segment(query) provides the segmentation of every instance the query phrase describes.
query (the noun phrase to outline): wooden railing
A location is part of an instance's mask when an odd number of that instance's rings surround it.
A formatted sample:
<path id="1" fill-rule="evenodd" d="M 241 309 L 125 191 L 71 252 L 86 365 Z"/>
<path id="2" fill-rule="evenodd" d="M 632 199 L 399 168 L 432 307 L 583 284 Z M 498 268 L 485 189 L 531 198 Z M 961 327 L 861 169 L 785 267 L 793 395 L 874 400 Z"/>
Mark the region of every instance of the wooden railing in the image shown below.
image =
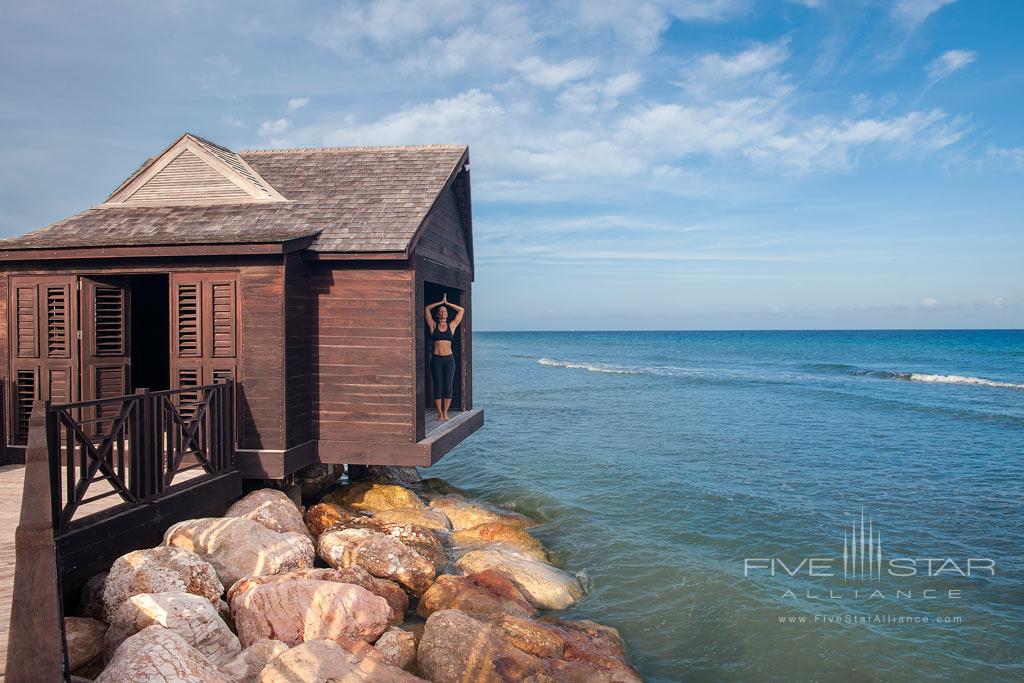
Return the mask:
<path id="1" fill-rule="evenodd" d="M 67 527 L 82 507 L 112 496 L 120 496 L 120 504 L 139 505 L 152 501 L 173 485 L 178 474 L 200 469 L 209 474 L 221 474 L 231 469 L 234 449 L 233 408 L 234 385 L 230 381 L 210 385 L 155 392 L 143 389 L 134 394 L 108 399 L 46 406 L 46 427 L 53 525 L 58 531 Z"/>

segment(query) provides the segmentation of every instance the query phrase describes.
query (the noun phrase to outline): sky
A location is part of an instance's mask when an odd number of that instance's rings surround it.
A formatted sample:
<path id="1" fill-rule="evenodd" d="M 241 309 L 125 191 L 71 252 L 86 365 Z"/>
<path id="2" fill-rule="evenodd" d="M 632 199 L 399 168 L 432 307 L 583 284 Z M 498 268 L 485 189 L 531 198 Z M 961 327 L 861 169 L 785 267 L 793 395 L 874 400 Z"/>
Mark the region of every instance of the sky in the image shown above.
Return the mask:
<path id="1" fill-rule="evenodd" d="M 939 0 L 842 1 L 658 0 L 470 3 L 460 0 L 357 2 L 13 2 L 5 0 L 0 28 L 0 236 L 22 233 L 99 203 L 138 165 L 188 130 L 235 149 L 297 146 L 462 143 L 470 145 L 477 277 L 474 286 L 474 325 L 477 330 L 570 329 L 797 329 L 1024 327 L 1024 40 L 1024 3 Z"/>

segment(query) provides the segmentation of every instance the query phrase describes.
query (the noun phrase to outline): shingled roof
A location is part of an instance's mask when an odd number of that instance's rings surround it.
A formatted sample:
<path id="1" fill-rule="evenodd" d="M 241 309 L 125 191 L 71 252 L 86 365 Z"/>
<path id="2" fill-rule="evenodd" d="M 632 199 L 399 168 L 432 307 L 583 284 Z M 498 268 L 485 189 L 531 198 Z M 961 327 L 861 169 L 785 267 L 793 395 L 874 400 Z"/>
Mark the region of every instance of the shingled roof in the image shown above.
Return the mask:
<path id="1" fill-rule="evenodd" d="M 51 249 L 96 247 L 197 244 L 251 244 L 284 242 L 303 237 L 317 236 L 309 249 L 318 252 L 406 252 L 438 196 L 468 161 L 468 148 L 454 145 L 330 148 L 232 151 L 187 133 L 176 144 L 189 137 L 195 144 L 191 149 L 204 159 L 206 151 L 218 158 L 209 162 L 226 175 L 245 175 L 233 181 L 256 196 L 262 191 L 274 195 L 223 199 L 221 203 L 149 199 L 147 204 L 110 202 L 133 191 L 132 187 L 163 155 L 152 158 L 133 174 L 104 203 L 23 236 L 0 241 L 0 250 Z"/>

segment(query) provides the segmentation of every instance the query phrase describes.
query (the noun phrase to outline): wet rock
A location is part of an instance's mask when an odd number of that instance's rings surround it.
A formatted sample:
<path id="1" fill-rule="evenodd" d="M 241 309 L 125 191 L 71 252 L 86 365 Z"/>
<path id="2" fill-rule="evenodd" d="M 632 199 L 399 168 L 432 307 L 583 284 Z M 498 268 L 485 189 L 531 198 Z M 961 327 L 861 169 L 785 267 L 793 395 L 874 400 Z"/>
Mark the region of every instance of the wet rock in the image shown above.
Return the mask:
<path id="1" fill-rule="evenodd" d="M 409 524 L 437 531 L 446 531 L 451 528 L 451 524 L 447 517 L 441 512 L 422 508 L 394 508 L 374 513 L 373 518 L 382 521 Z"/>
<path id="2" fill-rule="evenodd" d="M 104 636 L 108 625 L 96 619 L 81 617 L 66 617 L 64 621 L 65 636 L 67 645 L 69 669 L 74 673 L 84 675 L 90 678 L 102 668 L 104 649 Z"/>
<path id="3" fill-rule="evenodd" d="M 455 530 L 469 529 L 486 523 L 499 523 L 520 528 L 535 526 L 536 522 L 523 515 L 510 511 L 497 509 L 477 502 L 471 501 L 459 495 L 452 494 L 435 498 L 430 501 L 429 509 L 441 512 L 447 516 Z"/>
<path id="4" fill-rule="evenodd" d="M 375 640 L 387 629 L 392 612 L 386 600 L 357 585 L 307 579 L 277 581 L 255 586 L 238 594 L 232 599 L 231 604 L 239 637 L 243 646 L 249 646 L 261 637 L 280 640 L 291 646 L 307 641 L 341 636 L 371 642 Z"/>
<path id="5" fill-rule="evenodd" d="M 329 530 L 352 529 L 364 529 L 392 537 L 416 551 L 431 562 L 437 570 L 444 566 L 449 562 L 443 546 L 433 531 L 427 528 L 411 524 L 382 520 L 377 517 L 361 516 L 353 516 L 332 525 Z"/>
<path id="6" fill-rule="evenodd" d="M 259 675 L 269 662 L 289 649 L 288 645 L 278 640 L 266 639 L 258 639 L 228 663 L 221 665 L 221 670 L 237 683 L 248 683 L 257 679 Z"/>
<path id="7" fill-rule="evenodd" d="M 449 483 L 443 479 L 434 477 L 422 479 L 417 484 L 422 489 L 424 497 L 431 499 L 441 496 L 455 494 L 467 498 L 471 497 L 469 493 Z"/>
<path id="8" fill-rule="evenodd" d="M 183 521 L 170 527 L 164 535 L 164 545 L 184 548 L 194 552 L 212 564 L 223 584 L 230 585 L 242 577 L 255 576 L 311 567 L 315 556 L 313 545 L 309 537 L 295 532 L 277 532 L 249 519 L 238 517 L 206 518 Z"/>
<path id="9" fill-rule="evenodd" d="M 530 602 L 534 606 L 540 609 L 565 609 L 580 599 L 583 595 L 582 587 L 576 578 L 552 566 L 529 557 L 502 548 L 470 551 L 458 559 L 456 563 L 459 569 L 468 574 L 488 570 L 496 570 L 506 575 Z"/>
<path id="10" fill-rule="evenodd" d="M 357 512 L 332 503 L 322 502 L 310 507 L 306 512 L 305 521 L 308 530 L 316 537 L 332 527 L 341 525 L 350 524 L 357 518 L 370 518 L 366 514 Z"/>
<path id="11" fill-rule="evenodd" d="M 415 493 L 405 487 L 392 484 L 378 483 L 366 481 L 359 481 L 332 492 L 323 499 L 327 502 L 361 511 L 374 512 L 396 508 L 424 508 L 424 504 Z"/>
<path id="12" fill-rule="evenodd" d="M 507 641 L 492 627 L 457 610 L 442 610 L 432 614 L 427 621 L 417 651 L 418 673 L 434 683 L 460 683 L 472 681 L 496 681 L 511 683 L 527 680 L 548 681 L 545 675 L 549 669 L 549 663 L 540 658 L 522 651 Z"/>
<path id="13" fill-rule="evenodd" d="M 397 582 L 413 595 L 418 596 L 428 589 L 433 582 L 436 574 L 435 565 L 418 552 L 392 536 L 365 529 L 341 529 L 329 531 L 321 535 L 319 541 L 319 553 L 321 558 L 331 566 L 337 568 L 360 566 L 372 575 Z"/>
<path id="14" fill-rule="evenodd" d="M 630 681 L 640 681 L 641 677 L 628 661 L 620 635 L 616 629 L 587 620 L 571 621 L 564 621 L 551 617 L 544 617 L 539 621 L 546 626 L 557 630 L 564 643 L 561 659 L 567 662 L 565 668 L 570 669 L 574 667 L 578 670 L 597 669 L 615 676 L 615 680 Z"/>
<path id="15" fill-rule="evenodd" d="M 299 484 L 303 501 L 318 499 L 330 490 L 341 476 L 343 466 L 326 464 L 314 464 L 300 470 L 297 474 L 296 479 Z"/>
<path id="16" fill-rule="evenodd" d="M 233 600 L 257 585 L 274 582 L 307 579 L 357 585 L 385 599 L 391 609 L 391 623 L 401 623 L 409 603 L 408 595 L 397 583 L 370 575 L 367 571 L 357 565 L 342 569 L 326 568 L 311 568 L 258 577 L 243 578 L 234 584 L 228 592 L 228 599 Z"/>
<path id="17" fill-rule="evenodd" d="M 505 575 L 493 570 L 489 570 L 467 576 L 443 575 L 439 577 L 420 599 L 417 610 L 419 615 L 427 618 L 434 612 L 449 609 L 456 609 L 475 617 L 482 618 L 504 614 L 521 617 L 530 617 L 535 615 L 536 611 L 515 585 Z"/>
<path id="18" fill-rule="evenodd" d="M 238 639 L 227 626 L 211 603 L 203 597 L 183 592 L 166 592 L 131 596 L 123 603 L 114 616 L 105 637 L 107 652 L 113 654 L 126 639 L 150 626 L 158 625 L 175 632 L 187 643 L 211 661 L 217 664 L 229 661 L 239 654 L 241 647 Z"/>
<path id="19" fill-rule="evenodd" d="M 416 640 L 413 633 L 396 627 L 390 627 L 373 645 L 382 658 L 390 664 L 399 668 L 412 671 L 416 661 Z"/>
<path id="20" fill-rule="evenodd" d="M 201 596 L 216 606 L 224 589 L 213 565 L 195 553 L 183 548 L 170 546 L 157 547 L 130 552 L 114 561 L 104 584 L 102 596 L 104 619 L 110 622 L 122 604 L 131 596 L 141 594 L 173 592 L 185 592 Z"/>
<path id="21" fill-rule="evenodd" d="M 96 679 L 96 683 L 233 683 L 214 664 L 175 632 L 154 624 L 142 630 L 127 639 L 120 645 L 106 669 Z"/>
<path id="22" fill-rule="evenodd" d="M 102 572 L 89 578 L 81 589 L 77 615 L 83 617 L 101 620 L 106 620 L 103 604 L 103 593 L 108 572 Z"/>
<path id="23" fill-rule="evenodd" d="M 309 536 L 309 531 L 304 523 L 302 513 L 292 500 L 282 491 L 270 488 L 264 488 L 253 491 L 230 506 L 223 516 L 245 518 L 259 523 L 271 530 L 279 532 L 293 532 Z"/>
<path id="24" fill-rule="evenodd" d="M 540 561 L 547 561 L 547 554 L 539 541 L 522 528 L 502 523 L 485 523 L 480 525 L 466 529 L 455 531 L 451 536 L 452 543 L 463 548 L 472 549 L 491 544 L 499 544 L 510 548 L 519 553 Z"/>
<path id="25" fill-rule="evenodd" d="M 373 657 L 358 657 L 331 640 L 314 640 L 302 644 L 287 651 L 270 662 L 259 677 L 259 683 L 323 683 L 328 682 L 349 683 L 412 683 L 423 680 Z"/>

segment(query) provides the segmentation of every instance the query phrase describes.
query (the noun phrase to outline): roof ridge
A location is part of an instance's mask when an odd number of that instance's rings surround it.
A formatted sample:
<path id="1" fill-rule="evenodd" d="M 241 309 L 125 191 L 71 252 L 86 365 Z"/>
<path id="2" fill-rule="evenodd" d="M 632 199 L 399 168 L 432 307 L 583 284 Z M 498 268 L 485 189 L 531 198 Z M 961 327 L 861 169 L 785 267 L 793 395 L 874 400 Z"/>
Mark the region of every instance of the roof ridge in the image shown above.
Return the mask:
<path id="1" fill-rule="evenodd" d="M 465 144 L 426 144 L 424 145 L 397 145 L 365 146 L 335 146 L 313 147 L 277 148 L 255 149 L 241 149 L 236 152 L 239 154 L 253 154 L 299 152 L 336 152 L 381 150 L 394 151 L 436 149 L 464 150 L 469 146 Z"/>

